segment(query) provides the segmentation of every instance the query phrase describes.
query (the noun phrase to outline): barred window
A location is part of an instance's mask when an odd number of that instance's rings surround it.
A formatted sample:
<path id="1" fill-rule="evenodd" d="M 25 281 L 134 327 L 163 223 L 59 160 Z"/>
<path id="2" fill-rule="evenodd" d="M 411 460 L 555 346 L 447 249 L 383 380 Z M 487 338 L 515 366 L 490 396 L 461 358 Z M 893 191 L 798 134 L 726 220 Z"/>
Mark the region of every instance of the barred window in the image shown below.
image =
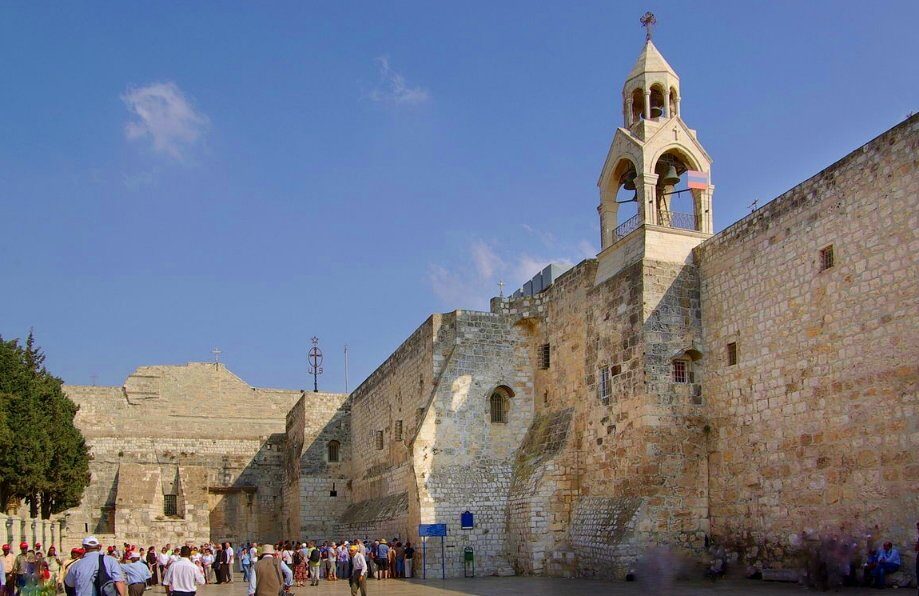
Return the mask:
<path id="1" fill-rule="evenodd" d="M 375 434 L 375 444 L 377 450 L 384 450 L 384 437 L 383 430 L 377 430 Z"/>
<path id="2" fill-rule="evenodd" d="M 689 381 L 688 368 L 688 363 L 684 360 L 673 360 L 673 382 L 678 383 L 686 383 Z"/>
<path id="3" fill-rule="evenodd" d="M 834 266 L 834 254 L 833 245 L 829 245 L 820 250 L 820 271 L 824 271 Z"/>
<path id="4" fill-rule="evenodd" d="M 328 441 L 327 448 L 328 462 L 332 463 L 336 463 L 340 461 L 340 443 L 336 440 Z"/>
<path id="5" fill-rule="evenodd" d="M 539 369 L 549 369 L 551 361 L 550 358 L 550 344 L 546 343 L 541 345 L 539 349 Z"/>
<path id="6" fill-rule="evenodd" d="M 401 419 L 395 421 L 395 441 L 403 441 L 403 422 Z"/>
<path id="7" fill-rule="evenodd" d="M 495 389 L 492 393 L 489 400 L 490 410 L 490 419 L 492 423 L 507 423 L 509 411 L 510 399 L 514 393 L 508 388 L 502 386 Z"/>
<path id="8" fill-rule="evenodd" d="M 605 366 L 599 369 L 599 374 L 598 391 L 600 400 L 604 404 L 608 404 L 610 400 L 611 394 L 610 369 Z"/>
<path id="9" fill-rule="evenodd" d="M 177 495 L 173 494 L 164 495 L 164 516 L 178 516 L 177 503 Z"/>
<path id="10" fill-rule="evenodd" d="M 732 366 L 737 364 L 737 347 L 736 342 L 732 342 L 727 344 L 727 360 L 728 366 Z"/>

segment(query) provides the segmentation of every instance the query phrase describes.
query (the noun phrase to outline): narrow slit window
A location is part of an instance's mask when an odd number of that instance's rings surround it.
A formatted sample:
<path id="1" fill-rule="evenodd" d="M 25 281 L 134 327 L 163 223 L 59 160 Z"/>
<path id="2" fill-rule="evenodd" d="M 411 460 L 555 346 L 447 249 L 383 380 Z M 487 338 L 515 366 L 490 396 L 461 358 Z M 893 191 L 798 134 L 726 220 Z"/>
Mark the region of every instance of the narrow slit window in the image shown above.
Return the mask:
<path id="1" fill-rule="evenodd" d="M 727 360 L 728 366 L 732 366 L 737 364 L 737 347 L 736 342 L 732 342 L 727 344 Z"/>
<path id="2" fill-rule="evenodd" d="M 824 271 L 834 266 L 834 252 L 833 245 L 830 245 L 820 250 L 820 271 Z"/>
<path id="3" fill-rule="evenodd" d="M 610 371 L 609 367 L 602 367 L 599 371 L 599 381 L 598 386 L 599 398 L 603 404 L 608 404 L 611 396 L 611 392 Z"/>
<path id="4" fill-rule="evenodd" d="M 377 430 L 375 437 L 375 444 L 377 450 L 383 450 L 384 446 L 384 435 L 383 430 Z"/>
<path id="5" fill-rule="evenodd" d="M 340 461 L 340 444 L 337 440 L 332 440 L 327 444 L 327 448 L 328 462 L 332 463 L 336 463 Z"/>
<path id="6" fill-rule="evenodd" d="M 178 516 L 177 503 L 177 495 L 173 494 L 164 495 L 164 516 Z"/>
<path id="7" fill-rule="evenodd" d="M 687 362 L 683 360 L 675 360 L 673 363 L 673 383 L 688 383 L 688 369 Z"/>
<path id="8" fill-rule="evenodd" d="M 403 441 L 403 422 L 401 419 L 395 421 L 395 441 Z"/>
<path id="9" fill-rule="evenodd" d="M 544 370 L 550 368 L 551 361 L 550 352 L 550 344 L 546 343 L 541 345 L 539 351 L 539 368 Z"/>

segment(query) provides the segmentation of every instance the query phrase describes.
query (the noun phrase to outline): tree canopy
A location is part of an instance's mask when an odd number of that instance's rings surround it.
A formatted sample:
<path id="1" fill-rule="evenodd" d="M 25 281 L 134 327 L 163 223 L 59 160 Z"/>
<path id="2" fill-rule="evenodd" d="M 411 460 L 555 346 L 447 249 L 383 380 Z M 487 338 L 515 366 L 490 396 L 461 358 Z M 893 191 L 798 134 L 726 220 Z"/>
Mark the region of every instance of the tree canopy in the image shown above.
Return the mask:
<path id="1" fill-rule="evenodd" d="M 5 340 L 0 336 L 0 509 L 5 510 L 21 499 L 29 503 L 32 516 L 47 517 L 79 504 L 83 490 L 89 482 L 89 454 L 84 438 L 73 423 L 78 407 L 62 392 L 63 381 L 49 372 L 44 366 L 45 356 L 35 343 L 32 332 L 22 346 L 18 339 Z"/>

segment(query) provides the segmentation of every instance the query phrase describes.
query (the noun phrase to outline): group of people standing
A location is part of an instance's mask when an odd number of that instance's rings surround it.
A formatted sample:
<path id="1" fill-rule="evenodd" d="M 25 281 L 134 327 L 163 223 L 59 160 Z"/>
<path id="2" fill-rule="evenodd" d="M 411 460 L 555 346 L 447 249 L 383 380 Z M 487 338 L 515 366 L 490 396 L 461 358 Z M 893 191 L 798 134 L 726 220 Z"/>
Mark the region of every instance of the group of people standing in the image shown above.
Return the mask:
<path id="1" fill-rule="evenodd" d="M 245 581 L 249 584 L 248 596 L 277 596 L 282 590 L 286 592 L 292 585 L 303 586 L 308 579 L 311 586 L 318 586 L 322 578 L 328 581 L 349 580 L 351 595 L 361 594 L 366 596 L 366 580 L 374 577 L 378 580 L 396 577 L 412 577 L 415 550 L 408 541 L 404 544 L 394 538 L 391 545 L 384 538 L 373 542 L 358 540 L 318 544 L 314 541 L 304 542 L 286 542 L 275 545 L 248 545 L 242 549 L 241 563 Z"/>

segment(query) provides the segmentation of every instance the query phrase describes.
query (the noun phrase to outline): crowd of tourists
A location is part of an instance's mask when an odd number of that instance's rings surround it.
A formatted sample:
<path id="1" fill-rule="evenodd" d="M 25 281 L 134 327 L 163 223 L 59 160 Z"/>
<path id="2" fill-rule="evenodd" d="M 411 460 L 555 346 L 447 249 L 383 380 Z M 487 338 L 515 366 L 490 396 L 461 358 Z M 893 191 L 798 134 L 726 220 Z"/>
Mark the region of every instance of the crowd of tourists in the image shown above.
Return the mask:
<path id="1" fill-rule="evenodd" d="M 13 554 L 9 545 L 2 545 L 3 555 L 0 559 L 0 585 L 3 596 L 53 596 L 63 591 L 69 596 L 141 596 L 146 589 L 160 584 L 173 596 L 192 596 L 200 585 L 232 582 L 234 568 L 240 572 L 251 596 L 277 596 L 293 587 L 316 586 L 322 581 L 348 581 L 353 594 L 366 594 L 366 580 L 412 577 L 415 550 L 409 542 L 378 540 L 372 542 L 358 539 L 340 542 L 288 541 L 276 544 L 249 543 L 236 548 L 230 542 L 196 545 L 141 547 L 126 543 L 104 547 L 94 536 L 83 539 L 81 547 L 72 549 L 68 558 L 61 557 L 53 546 L 44 551 L 41 544 L 20 543 L 18 556 Z"/>

